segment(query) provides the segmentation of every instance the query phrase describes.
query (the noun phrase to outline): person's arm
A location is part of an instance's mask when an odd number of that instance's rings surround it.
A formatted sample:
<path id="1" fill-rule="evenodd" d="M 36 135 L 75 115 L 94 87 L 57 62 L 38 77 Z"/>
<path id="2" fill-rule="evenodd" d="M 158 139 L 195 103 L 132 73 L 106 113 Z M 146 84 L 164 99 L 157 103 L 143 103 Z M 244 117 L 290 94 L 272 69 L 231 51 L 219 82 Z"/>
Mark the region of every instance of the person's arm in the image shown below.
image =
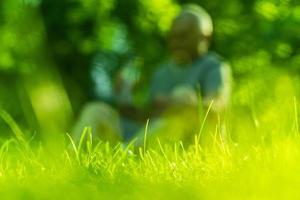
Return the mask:
<path id="1" fill-rule="evenodd" d="M 185 108 L 185 109 L 189 108 L 193 109 L 198 107 L 198 100 L 196 91 L 193 87 L 189 86 L 178 86 L 174 88 L 170 94 L 160 95 L 156 95 L 153 102 L 152 107 L 152 114 L 156 116 L 166 111 L 176 110 L 181 108 Z"/>
<path id="2" fill-rule="evenodd" d="M 221 112 L 228 106 L 231 90 L 231 71 L 229 65 L 226 63 L 222 63 L 220 67 L 215 69 L 208 73 L 205 84 L 203 90 L 203 106 L 207 108 L 208 108 L 211 103 L 212 103 L 211 110 L 213 112 L 217 112 L 215 113 Z"/>

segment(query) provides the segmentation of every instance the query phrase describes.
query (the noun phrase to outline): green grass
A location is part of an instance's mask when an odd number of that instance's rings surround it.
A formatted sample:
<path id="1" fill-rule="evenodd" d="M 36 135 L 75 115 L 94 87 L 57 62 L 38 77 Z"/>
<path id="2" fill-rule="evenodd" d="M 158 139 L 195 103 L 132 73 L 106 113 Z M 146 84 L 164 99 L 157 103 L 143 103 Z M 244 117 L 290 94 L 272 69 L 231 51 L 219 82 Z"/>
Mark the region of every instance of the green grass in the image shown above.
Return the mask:
<path id="1" fill-rule="evenodd" d="M 53 146 L 49 149 L 36 142 L 31 144 L 25 139 L 24 135 L 10 116 L 2 110 L 1 117 L 8 123 L 15 134 L 14 138 L 3 142 L 0 151 L 0 193 L 1 199 L 7 198 L 14 199 L 150 199 L 297 199 L 299 195 L 297 189 L 300 184 L 300 138 L 298 134 L 297 112 L 293 112 L 296 121 L 290 121 L 290 134 L 280 134 L 283 126 L 271 126 L 270 122 L 260 126 L 258 135 L 263 135 L 262 131 L 270 127 L 274 136 L 270 139 L 259 139 L 251 142 L 237 143 L 230 141 L 226 143 L 217 143 L 208 151 L 203 151 L 195 138 L 196 143 L 185 147 L 181 142 L 170 145 L 157 140 L 157 148 L 135 147 L 131 144 L 126 145 L 122 144 L 111 146 L 107 143 L 101 142 L 93 143 L 91 129 L 85 129 L 79 142 L 75 143 L 70 135 L 66 136 L 66 144 L 64 148 Z M 284 120 L 278 124 L 284 125 Z"/>
<path id="2" fill-rule="evenodd" d="M 106 142 L 97 142 L 93 139 L 92 130 L 86 127 L 79 142 L 73 140 L 72 136 L 65 134 L 65 141 L 64 145 L 50 143 L 49 145 L 42 144 L 36 139 L 28 139 L 12 118 L 4 111 L 0 109 L 0 118 L 8 124 L 14 134 L 13 138 L 0 142 L 0 199 L 11 199 L 226 199 L 230 200 L 253 199 L 299 199 L 298 188 L 300 184 L 300 161 L 299 108 L 292 88 L 295 84 L 287 79 L 282 79 L 274 84 L 274 89 L 254 87 L 258 90 L 251 90 L 244 85 L 236 91 L 233 97 L 233 105 L 225 119 L 223 125 L 229 138 L 226 143 L 215 140 L 214 146 L 206 150 L 200 146 L 199 137 L 205 128 L 205 124 L 200 124 L 200 130 L 195 130 L 195 140 L 190 146 L 179 141 L 171 144 L 157 138 L 153 146 L 148 145 L 148 121 L 145 125 L 143 147 L 136 147 L 133 143 L 112 145 Z M 203 113 L 204 120 L 207 113 Z"/>

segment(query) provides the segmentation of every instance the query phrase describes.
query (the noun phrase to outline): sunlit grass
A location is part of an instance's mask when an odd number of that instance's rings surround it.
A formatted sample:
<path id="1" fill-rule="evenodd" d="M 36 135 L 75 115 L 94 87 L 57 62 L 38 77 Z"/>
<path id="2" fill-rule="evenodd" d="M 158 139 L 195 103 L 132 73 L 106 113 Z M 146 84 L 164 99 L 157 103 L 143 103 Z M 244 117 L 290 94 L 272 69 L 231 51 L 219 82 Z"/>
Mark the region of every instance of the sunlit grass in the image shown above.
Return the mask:
<path id="1" fill-rule="evenodd" d="M 198 141 L 199 135 L 195 135 L 195 143 L 187 145 L 179 141 L 173 144 L 166 144 L 158 138 L 156 148 L 146 145 L 148 124 L 146 127 L 143 147 L 136 147 L 133 142 L 126 145 L 121 143 L 113 146 L 106 142 L 93 140 L 92 130 L 88 128 L 84 129 L 82 136 L 78 142 L 74 141 L 71 135 L 66 135 L 65 147 L 61 152 L 45 149 L 41 143 L 29 143 L 18 126 L 6 112 L 1 110 L 0 114 L 2 119 L 9 125 L 15 134 L 14 138 L 3 142 L 0 149 L 0 191 L 1 197 L 17 199 L 55 199 L 59 198 L 86 199 L 113 199 L 117 198 L 126 199 L 258 199 L 290 199 L 298 197 L 297 187 L 300 183 L 300 154 L 299 150 L 300 140 L 298 130 L 297 101 L 292 102 L 294 121 L 290 121 L 289 133 L 276 134 L 269 139 L 261 137 L 255 142 L 249 142 L 245 144 L 230 140 L 225 143 L 221 140 L 216 142 L 209 150 L 203 150 Z M 269 121 L 259 125 L 258 135 L 263 135 L 265 130 L 271 130 L 275 133 L 283 131 L 282 127 L 273 125 L 282 122 Z"/>

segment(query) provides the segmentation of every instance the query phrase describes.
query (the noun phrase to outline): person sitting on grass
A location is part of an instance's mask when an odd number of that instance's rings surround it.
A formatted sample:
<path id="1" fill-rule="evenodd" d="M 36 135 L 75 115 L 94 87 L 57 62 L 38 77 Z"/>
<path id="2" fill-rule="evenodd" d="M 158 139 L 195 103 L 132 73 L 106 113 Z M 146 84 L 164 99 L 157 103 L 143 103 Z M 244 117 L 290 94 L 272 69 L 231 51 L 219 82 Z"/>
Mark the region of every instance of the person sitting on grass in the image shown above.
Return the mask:
<path id="1" fill-rule="evenodd" d="M 152 120 L 153 122 L 150 128 L 148 140 L 154 135 L 153 140 L 157 137 L 173 142 L 180 140 L 193 142 L 195 134 L 199 132 L 200 126 L 203 122 L 203 118 L 199 118 L 199 104 L 201 100 L 203 113 L 210 107 L 210 109 L 207 121 L 208 129 L 201 140 L 202 143 L 210 141 L 213 134 L 207 132 L 214 131 L 218 121 L 218 116 L 224 112 L 229 103 L 231 88 L 231 74 L 229 65 L 216 53 L 208 51 L 213 29 L 212 20 L 208 13 L 202 8 L 196 5 L 188 5 L 183 7 L 182 11 L 174 20 L 171 27 L 168 38 L 168 44 L 171 55 L 171 60 L 158 67 L 154 74 L 150 87 L 150 101 L 152 105 Z"/>
<path id="2" fill-rule="evenodd" d="M 199 115 L 199 96 L 202 100 L 201 103 L 204 108 L 208 108 L 211 103 L 211 112 L 210 117 L 215 125 L 216 116 L 224 111 L 229 102 L 231 83 L 230 67 L 224 62 L 222 58 L 215 53 L 208 51 L 211 37 L 213 32 L 213 27 L 211 18 L 207 12 L 202 8 L 196 5 L 188 5 L 183 7 L 181 12 L 174 20 L 171 27 L 168 38 L 168 43 L 171 55 L 170 61 L 158 67 L 153 76 L 149 89 L 149 103 L 146 110 L 145 118 L 150 117 L 149 134 L 149 140 L 159 137 L 171 141 L 186 140 L 190 141 L 198 131 L 200 122 Z M 85 115 L 88 118 L 93 118 L 95 124 L 109 124 L 100 122 L 102 118 L 110 122 L 111 126 L 107 126 L 119 133 L 125 130 L 120 129 L 116 130 L 122 120 L 116 111 L 111 110 L 106 105 L 102 105 L 95 103 Z M 140 123 L 136 127 L 141 128 L 137 137 L 143 138 L 142 133 L 145 125 Z M 81 124 L 89 125 L 84 118 L 86 117 L 81 117 Z M 113 117 L 104 117 L 104 113 L 114 113 Z M 117 122 L 114 126 L 111 122 Z M 79 130 L 84 127 L 80 126 Z M 96 115 L 91 113 L 97 113 Z"/>

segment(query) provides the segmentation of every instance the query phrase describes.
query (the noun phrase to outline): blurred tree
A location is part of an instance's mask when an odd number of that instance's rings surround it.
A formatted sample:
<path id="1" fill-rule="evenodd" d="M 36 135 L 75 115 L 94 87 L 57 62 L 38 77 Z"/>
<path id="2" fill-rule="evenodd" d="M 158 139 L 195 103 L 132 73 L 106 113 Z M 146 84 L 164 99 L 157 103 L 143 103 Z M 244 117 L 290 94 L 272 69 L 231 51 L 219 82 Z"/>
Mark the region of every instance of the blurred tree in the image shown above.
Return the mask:
<path id="1" fill-rule="evenodd" d="M 231 62 L 236 83 L 236 99 L 242 99 L 245 104 L 251 99 L 257 99 L 264 93 L 263 89 L 258 87 L 248 95 L 242 92 L 248 84 L 263 84 L 269 80 L 265 78 L 266 73 L 272 76 L 272 70 L 280 69 L 297 77 L 300 70 L 300 51 L 299 47 L 300 33 L 300 6 L 298 0 L 227 0 L 226 2 L 219 0 L 214 1 L 208 0 L 66 0 L 2 0 L 0 4 L 0 75 L 1 79 L 0 106 L 6 108 L 19 122 L 24 114 L 28 120 L 24 125 L 34 126 L 34 107 L 28 91 L 24 93 L 26 84 L 21 84 L 37 76 L 43 81 L 42 74 L 53 74 L 48 76 L 53 82 L 57 82 L 60 88 L 65 87 L 67 92 L 64 99 L 71 99 L 72 108 L 76 114 L 86 101 L 93 99 L 93 89 L 91 77 L 91 65 L 95 57 L 100 52 L 110 54 L 112 58 L 117 58 L 119 67 L 137 59 L 142 72 L 139 99 L 143 99 L 147 82 L 158 63 L 166 59 L 168 55 L 164 39 L 171 22 L 182 4 L 195 3 L 204 7 L 212 15 L 214 22 L 214 36 L 211 48 L 218 52 Z M 19 99 L 12 101 L 7 99 Z M 33 85 L 36 83 L 28 81 Z"/>

